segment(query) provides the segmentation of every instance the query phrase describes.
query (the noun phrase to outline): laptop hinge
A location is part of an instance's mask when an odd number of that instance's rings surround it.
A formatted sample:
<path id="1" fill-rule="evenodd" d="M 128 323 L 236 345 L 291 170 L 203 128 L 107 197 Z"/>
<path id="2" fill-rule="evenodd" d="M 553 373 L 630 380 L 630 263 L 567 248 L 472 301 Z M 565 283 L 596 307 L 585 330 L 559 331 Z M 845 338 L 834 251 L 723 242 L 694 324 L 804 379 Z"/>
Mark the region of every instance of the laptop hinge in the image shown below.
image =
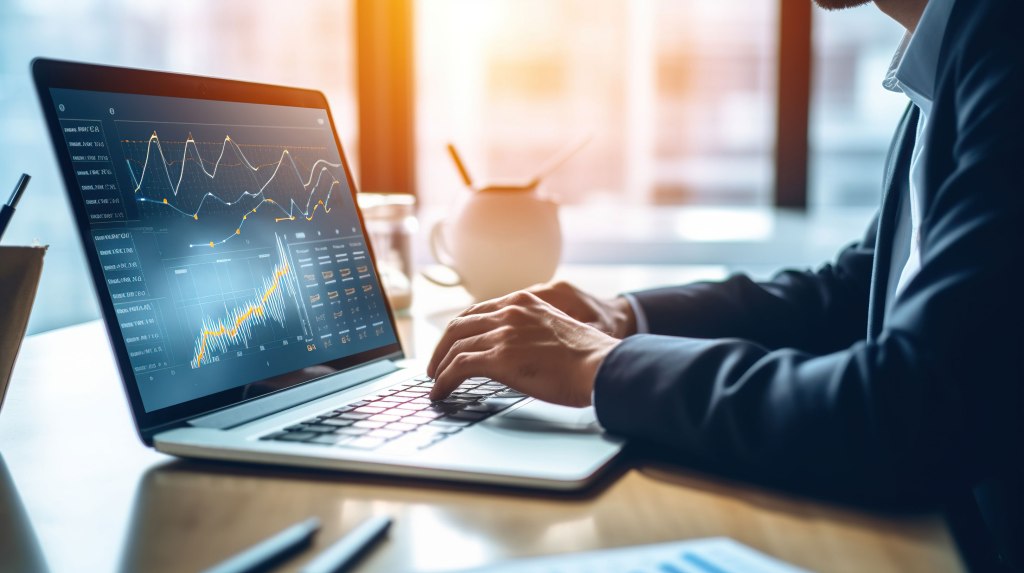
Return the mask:
<path id="1" fill-rule="evenodd" d="M 313 382 L 307 383 L 295 388 L 265 396 L 252 401 L 227 408 L 189 420 L 187 424 L 197 427 L 219 429 L 229 429 L 351 387 L 370 380 L 395 372 L 398 368 L 393 361 L 385 359 L 344 371 Z"/>

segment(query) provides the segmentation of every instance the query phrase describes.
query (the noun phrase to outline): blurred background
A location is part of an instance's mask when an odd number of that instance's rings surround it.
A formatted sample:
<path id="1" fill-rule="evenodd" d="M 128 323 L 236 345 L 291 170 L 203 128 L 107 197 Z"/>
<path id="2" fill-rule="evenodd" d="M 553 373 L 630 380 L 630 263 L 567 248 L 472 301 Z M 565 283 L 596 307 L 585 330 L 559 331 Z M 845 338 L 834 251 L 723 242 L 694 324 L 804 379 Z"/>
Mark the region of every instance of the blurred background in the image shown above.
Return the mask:
<path id="1" fill-rule="evenodd" d="M 30 333 L 98 317 L 84 261 L 28 71 L 32 57 L 44 56 L 316 88 L 325 92 L 361 191 L 416 193 L 424 229 L 466 193 L 444 150 L 448 141 L 457 143 L 477 180 L 526 180 L 544 161 L 580 135 L 592 135 L 590 145 L 546 181 L 546 189 L 560 198 L 566 240 L 565 263 L 713 263 L 763 276 L 784 264 L 813 265 L 862 233 L 879 201 L 882 165 L 889 138 L 907 100 L 880 87 L 903 30 L 871 6 L 844 12 L 809 11 L 809 0 L 313 0 L 287 3 L 256 0 L 137 2 L 126 0 L 10 0 L 0 3 L 0 185 L 12 186 L 23 170 L 34 177 L 4 240 L 5 244 L 50 244 Z M 779 133 L 789 127 L 779 110 L 809 118 L 806 139 L 795 146 L 805 183 L 779 188 Z M 779 89 L 780 66 L 810 81 L 807 101 Z M 809 65 L 789 62 L 784 40 L 805 37 L 810 46 Z M 417 262 L 430 262 L 420 247 Z"/>

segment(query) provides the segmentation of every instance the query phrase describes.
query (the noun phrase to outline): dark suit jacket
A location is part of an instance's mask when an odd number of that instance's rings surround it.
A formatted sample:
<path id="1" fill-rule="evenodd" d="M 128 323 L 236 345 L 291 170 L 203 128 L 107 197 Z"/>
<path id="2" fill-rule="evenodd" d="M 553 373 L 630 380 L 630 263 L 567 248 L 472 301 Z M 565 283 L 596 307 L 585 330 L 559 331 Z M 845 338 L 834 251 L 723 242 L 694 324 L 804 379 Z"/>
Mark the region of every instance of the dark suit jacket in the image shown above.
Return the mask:
<path id="1" fill-rule="evenodd" d="M 598 419 L 610 432 L 662 444 L 696 458 L 795 483 L 827 483 L 857 491 L 897 496 L 943 495 L 968 489 L 989 478 L 1018 480 L 1024 445 L 1021 420 L 1024 413 L 1024 281 L 1024 113 L 1024 3 L 1013 0 L 959 0 L 954 6 L 940 53 L 934 106 L 922 137 L 927 138 L 920 246 L 921 270 L 885 311 L 890 263 L 898 202 L 906 193 L 918 114 L 912 106 L 899 124 L 885 167 L 882 208 L 863 239 L 817 271 L 785 271 L 763 284 L 738 275 L 723 281 L 633 293 L 648 318 L 651 333 L 627 337 L 603 362 L 594 385 Z"/>

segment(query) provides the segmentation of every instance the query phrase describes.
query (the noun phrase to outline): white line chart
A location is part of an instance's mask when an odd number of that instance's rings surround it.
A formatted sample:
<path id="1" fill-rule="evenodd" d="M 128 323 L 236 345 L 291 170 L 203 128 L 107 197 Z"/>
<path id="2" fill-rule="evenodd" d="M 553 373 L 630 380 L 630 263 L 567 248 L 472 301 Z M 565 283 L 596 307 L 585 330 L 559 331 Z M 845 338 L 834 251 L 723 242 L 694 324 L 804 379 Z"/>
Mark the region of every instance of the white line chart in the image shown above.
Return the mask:
<path id="1" fill-rule="evenodd" d="M 245 223 L 265 205 L 270 205 L 282 214 L 273 218 L 275 222 L 294 221 L 301 217 L 310 222 L 319 209 L 328 214 L 331 210 L 330 199 L 334 188 L 343 184 L 330 170 L 341 168 L 341 164 L 318 158 L 310 168 L 308 177 L 304 177 L 290 150 L 284 148 L 275 162 L 255 166 L 229 133 L 223 139 L 216 161 L 211 162 L 203 158 L 196 141 L 190 132 L 184 143 L 180 161 L 168 160 L 157 132 L 153 131 L 146 142 L 145 157 L 137 174 L 130 159 L 125 159 L 133 183 L 136 202 L 162 205 L 198 222 L 208 201 L 231 207 L 250 199 L 259 200 L 244 212 L 234 230 L 222 238 L 216 238 L 207 242 L 189 243 L 189 247 L 217 247 L 241 235 Z M 243 167 L 253 176 L 254 190 L 243 190 L 229 198 L 210 191 L 204 192 L 194 210 L 178 206 L 189 158 L 198 166 L 197 173 L 214 182 L 230 147 Z M 293 172 L 305 195 L 304 205 L 292 198 L 283 202 L 267 196 L 266 190 L 279 174 Z M 147 195 L 143 188 L 148 178 L 160 177 L 162 173 L 170 190 L 170 197 L 155 198 Z M 271 166 L 271 174 L 261 183 L 255 175 Z M 172 174 L 171 166 L 178 161 L 182 164 L 175 178 Z M 317 191 L 322 189 L 322 185 L 327 185 L 322 197 L 314 201 Z M 207 169 L 206 163 L 213 163 L 212 169 Z M 287 159 L 288 165 L 282 170 Z"/>

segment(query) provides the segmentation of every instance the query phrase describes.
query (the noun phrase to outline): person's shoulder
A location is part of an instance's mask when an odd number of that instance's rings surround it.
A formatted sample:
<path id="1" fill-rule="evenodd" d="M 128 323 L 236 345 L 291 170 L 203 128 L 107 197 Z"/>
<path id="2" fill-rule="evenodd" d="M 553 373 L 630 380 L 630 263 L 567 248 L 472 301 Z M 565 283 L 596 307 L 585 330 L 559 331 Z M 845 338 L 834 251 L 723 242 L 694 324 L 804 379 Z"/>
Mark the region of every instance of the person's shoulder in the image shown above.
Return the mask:
<path id="1" fill-rule="evenodd" d="M 943 36 L 937 71 L 940 84 L 944 88 L 972 94 L 1002 92 L 1001 98 L 1024 96 L 1024 0 L 931 0 L 953 2 Z"/>
<path id="2" fill-rule="evenodd" d="M 1024 44 L 1021 40 L 1021 31 L 1024 24 L 1024 0 L 939 0 L 953 2 L 945 34 L 947 47 L 956 51 L 967 51 L 971 52 L 997 50 L 1019 53 Z"/>

